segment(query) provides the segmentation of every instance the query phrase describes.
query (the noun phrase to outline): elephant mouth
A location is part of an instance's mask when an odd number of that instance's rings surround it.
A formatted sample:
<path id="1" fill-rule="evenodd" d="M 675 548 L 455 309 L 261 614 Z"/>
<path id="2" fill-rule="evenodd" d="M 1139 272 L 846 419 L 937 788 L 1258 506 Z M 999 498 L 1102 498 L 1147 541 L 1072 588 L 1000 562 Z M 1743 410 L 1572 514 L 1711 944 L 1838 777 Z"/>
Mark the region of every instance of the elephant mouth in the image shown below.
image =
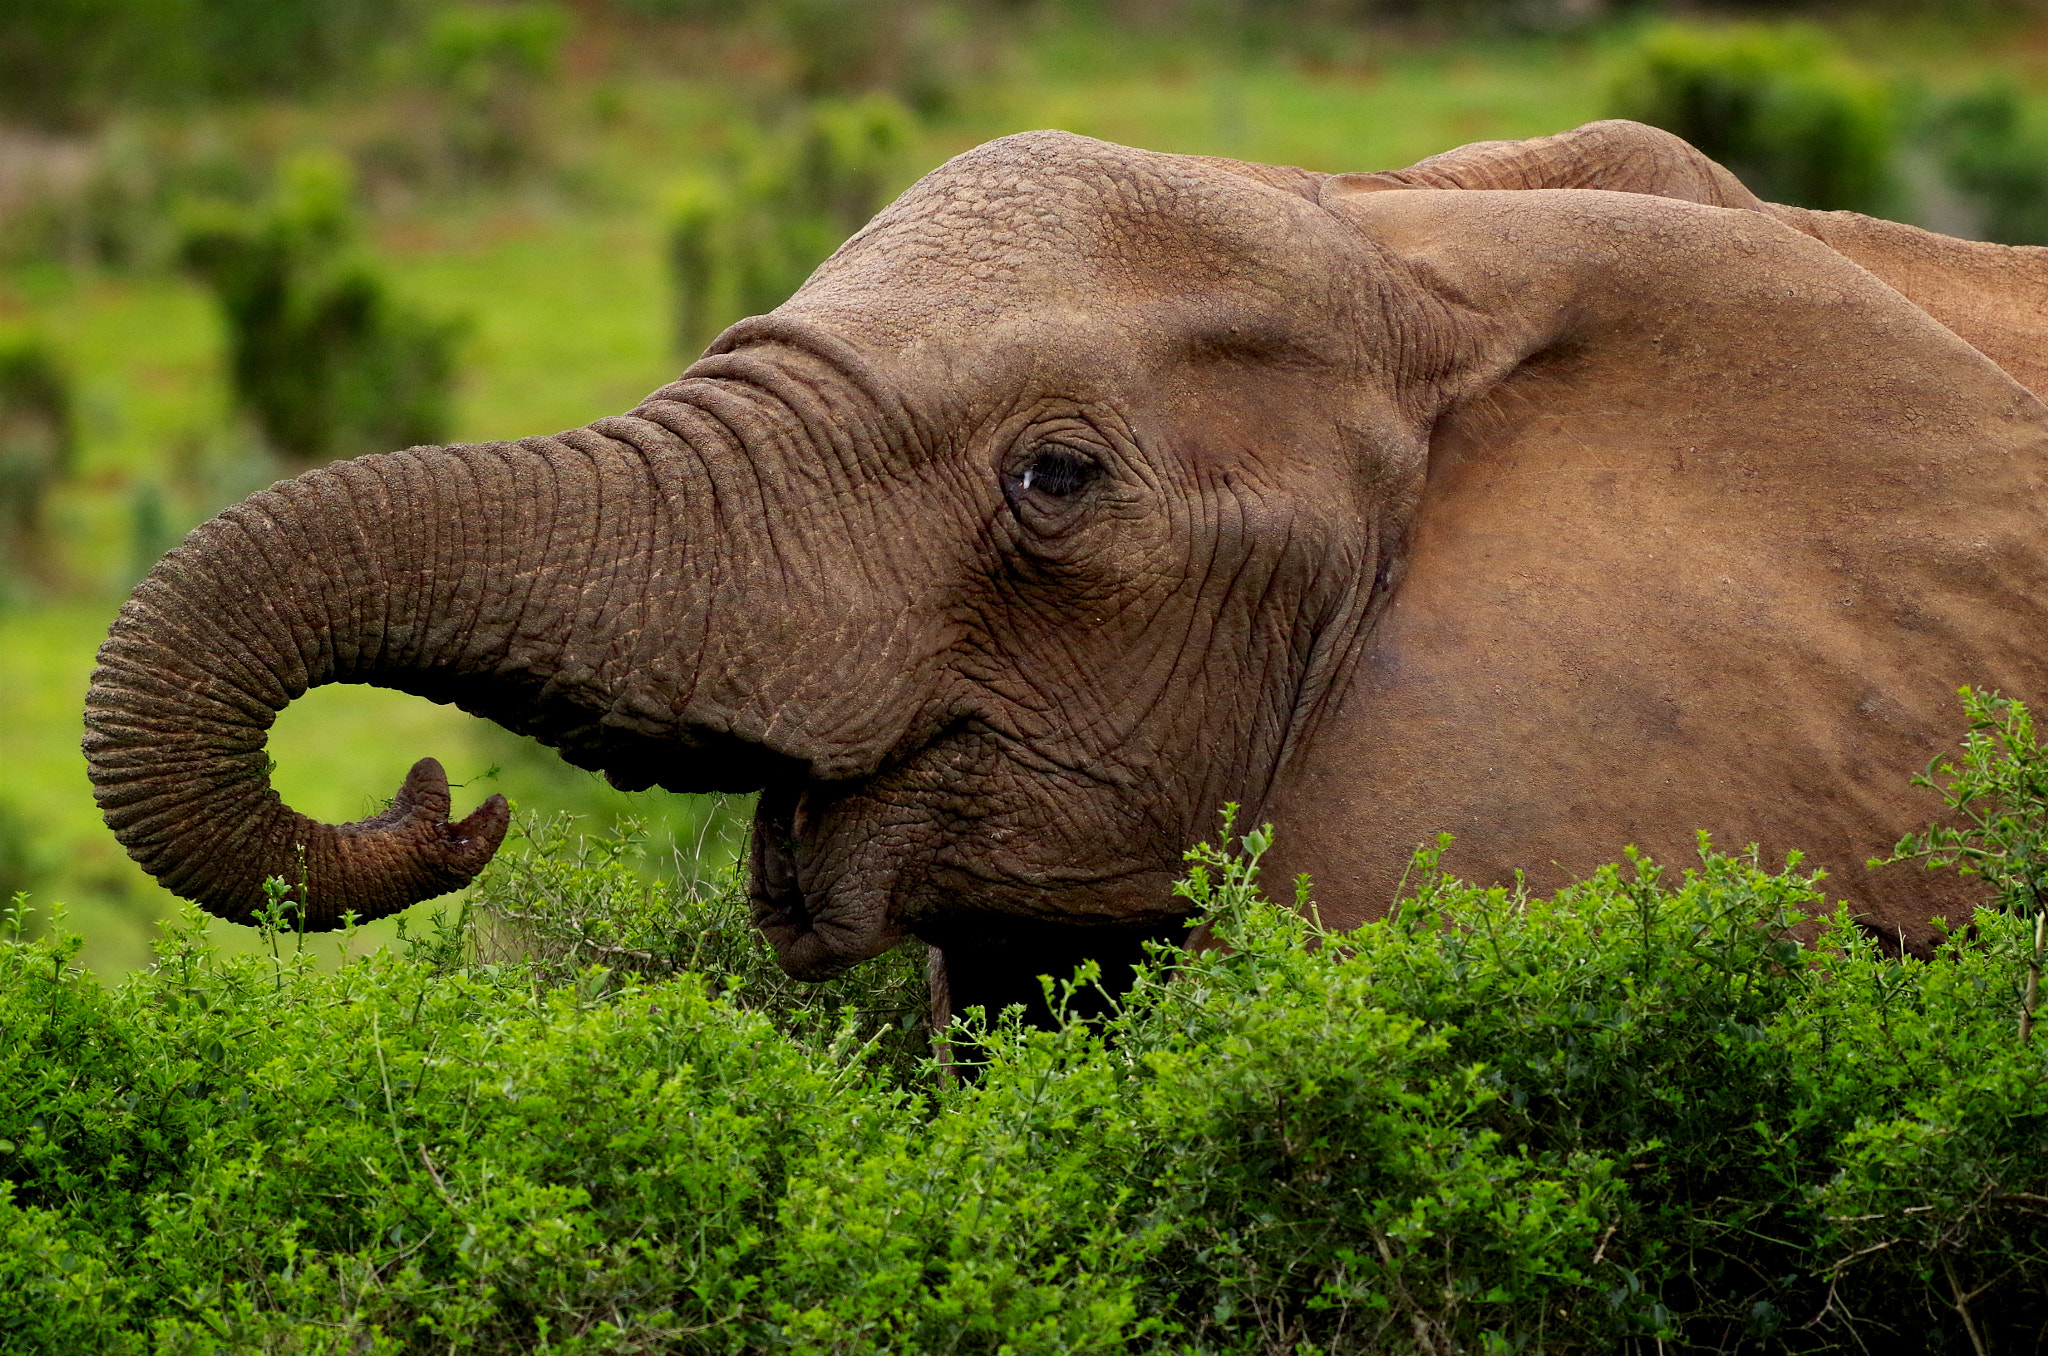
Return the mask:
<path id="1" fill-rule="evenodd" d="M 905 934 L 889 922 L 886 890 L 864 890 L 842 880 L 800 850 L 813 793 L 800 783 L 771 784 L 761 792 L 753 824 L 750 854 L 750 902 L 755 925 L 774 949 L 780 966 L 794 978 L 825 980 L 894 946 Z"/>
<path id="2" fill-rule="evenodd" d="M 1100 834 L 1069 805 L 1044 806 L 1031 768 L 1020 772 L 985 736 L 955 730 L 864 779 L 833 780 L 788 767 L 759 791 L 749 850 L 749 899 L 753 921 L 786 973 L 803 980 L 825 980 L 914 936 L 942 948 L 986 950 L 1011 935 L 1093 937 L 1077 946 L 1097 949 L 1110 934 L 1184 929 L 1185 905 L 1172 894 L 1180 848 L 1151 821 L 1125 816 L 1126 834 Z"/>
<path id="3" fill-rule="evenodd" d="M 925 854 L 910 846 L 924 839 L 895 814 L 877 815 L 873 787 L 792 779 L 770 784 L 760 794 L 751 832 L 749 894 L 753 921 L 787 974 L 802 980 L 826 980 L 914 935 L 933 945 L 986 948 L 1015 933 L 1097 937 L 1085 949 L 1111 934 L 1184 932 L 1184 911 L 1171 896 L 1172 872 L 1144 860 L 1097 861 L 1085 869 L 1039 861 L 1004 845 L 1032 835 L 997 828 Z"/>

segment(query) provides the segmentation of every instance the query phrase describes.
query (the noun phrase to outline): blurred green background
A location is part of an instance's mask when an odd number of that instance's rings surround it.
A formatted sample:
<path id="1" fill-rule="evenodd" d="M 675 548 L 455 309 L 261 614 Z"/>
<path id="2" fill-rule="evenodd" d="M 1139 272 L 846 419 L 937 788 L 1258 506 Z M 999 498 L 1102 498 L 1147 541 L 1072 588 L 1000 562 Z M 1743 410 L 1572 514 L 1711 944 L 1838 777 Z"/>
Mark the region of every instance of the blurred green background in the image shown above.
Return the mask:
<path id="1" fill-rule="evenodd" d="M 550 432 L 631 407 L 734 318 L 774 306 L 848 231 L 920 173 L 982 139 L 1050 126 L 1154 149 L 1221 154 L 1332 171 L 1396 167 L 1470 140 L 1535 136 L 1615 113 L 1660 122 L 1724 159 L 1767 197 L 1888 214 L 1956 234 L 2048 244 L 2048 23 L 2033 4 L 1913 3 L 1699 8 L 1567 0 L 643 0 L 484 4 L 412 0 L 45 0 L 0 6 L 0 896 L 27 889 L 43 920 L 60 900 L 103 976 L 137 966 L 173 900 L 133 866 L 98 820 L 78 749 L 81 703 L 96 646 L 126 590 L 186 529 L 259 486 L 327 459 L 424 440 L 481 440 Z M 466 806 L 496 788 L 528 815 L 570 812 L 601 833 L 627 817 L 649 822 L 647 871 L 716 871 L 742 843 L 746 804 L 660 794 L 624 795 L 493 726 L 389 690 L 330 686 L 284 712 L 272 738 L 280 792 L 300 811 L 337 821 L 375 812 L 418 756 L 440 757 Z"/>

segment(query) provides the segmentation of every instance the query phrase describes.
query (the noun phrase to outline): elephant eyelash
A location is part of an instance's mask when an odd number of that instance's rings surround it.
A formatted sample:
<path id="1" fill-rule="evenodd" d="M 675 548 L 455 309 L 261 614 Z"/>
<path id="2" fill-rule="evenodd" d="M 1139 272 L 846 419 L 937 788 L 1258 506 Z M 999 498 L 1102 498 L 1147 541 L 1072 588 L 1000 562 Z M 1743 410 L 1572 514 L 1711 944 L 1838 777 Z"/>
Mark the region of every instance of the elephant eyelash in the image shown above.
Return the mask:
<path id="1" fill-rule="evenodd" d="M 1032 491 L 1056 499 L 1068 498 L 1078 493 L 1092 481 L 1099 469 L 1098 464 L 1087 455 L 1062 447 L 1045 447 L 1037 452 L 1019 479 L 1019 490 Z"/>

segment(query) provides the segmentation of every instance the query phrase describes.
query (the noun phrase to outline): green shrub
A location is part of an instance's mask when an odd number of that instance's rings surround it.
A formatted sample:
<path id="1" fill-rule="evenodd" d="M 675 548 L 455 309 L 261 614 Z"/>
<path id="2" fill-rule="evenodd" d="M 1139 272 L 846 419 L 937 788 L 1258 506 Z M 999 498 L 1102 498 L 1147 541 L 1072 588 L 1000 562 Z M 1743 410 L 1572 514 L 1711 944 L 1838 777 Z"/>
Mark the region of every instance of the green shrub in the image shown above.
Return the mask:
<path id="1" fill-rule="evenodd" d="M 1648 30 L 1623 57 L 1610 101 L 1610 114 L 1647 123 L 1675 133 L 1734 172 L 1763 199 L 1814 208 L 1882 214 L 1893 202 L 1896 119 L 1888 89 L 1832 53 L 1817 29 L 1747 25 L 1718 29 L 1668 23 Z"/>
<path id="2" fill-rule="evenodd" d="M 138 481 L 132 488 L 130 498 L 130 546 L 128 564 L 128 579 L 139 580 L 169 550 L 178 543 L 179 535 L 172 527 L 162 487 L 152 481 Z"/>
<path id="3" fill-rule="evenodd" d="M 1968 723 L 1959 764 L 1937 757 L 1913 784 L 1938 789 L 1962 826 L 1938 824 L 1900 839 L 1891 858 L 1871 861 L 1872 868 L 1915 859 L 1931 870 L 1948 869 L 1986 881 L 1992 892 L 1984 907 L 2016 915 L 2031 924 L 2033 941 L 2018 1019 L 2018 1037 L 2024 1044 L 2030 1037 L 2044 955 L 2048 947 L 2048 752 L 2039 744 L 2027 706 L 1996 693 L 1982 694 L 1966 686 L 1959 693 Z"/>
<path id="4" fill-rule="evenodd" d="M 550 3 L 449 7 L 435 13 L 426 33 L 425 62 L 427 78 L 448 103 L 447 136 L 459 170 L 485 180 L 504 180 L 544 158 L 544 141 L 539 94 L 555 74 L 561 46 L 570 30 L 568 12 Z"/>
<path id="5" fill-rule="evenodd" d="M 887 96 L 871 96 L 853 101 L 821 100 L 804 108 L 793 127 L 744 149 L 730 172 L 687 179 L 673 191 L 670 207 L 670 264 L 676 299 L 676 336 L 679 352 L 692 357 L 725 326 L 743 317 L 771 311 L 797 289 L 819 264 L 887 202 L 899 182 L 917 124 L 909 109 Z"/>
<path id="6" fill-rule="evenodd" d="M 0 342 L 0 599 L 21 585 L 47 587 L 55 582 L 56 561 L 46 522 L 46 505 L 51 491 L 74 471 L 77 459 L 77 436 L 71 375 L 50 345 L 35 336 L 16 336 Z"/>
<path id="7" fill-rule="evenodd" d="M 800 98 L 855 99 L 876 93 L 899 99 L 922 114 L 938 113 L 953 104 L 973 58 L 969 24 L 984 28 L 1003 19 L 1001 8 L 984 4 L 934 3 L 930 0 L 756 0 L 753 5 L 783 55 L 788 82 Z"/>
<path id="8" fill-rule="evenodd" d="M 743 242 L 735 237 L 738 226 L 733 189 L 723 179 L 701 174 L 681 182 L 670 191 L 667 214 L 669 219 L 668 258 L 674 297 L 674 339 L 677 352 L 686 358 L 695 357 L 728 323 L 741 317 L 733 293 L 734 256 Z"/>
<path id="9" fill-rule="evenodd" d="M 382 952 L 323 977 L 293 959 L 225 963 L 205 953 L 190 930 L 168 940 L 156 975 L 111 997 L 64 969 L 64 953 L 44 948 L 8 967 L 7 1173 L 0 1266 L 28 1284 L 0 1287 L 0 1344 L 11 1350 L 95 1350 L 154 1349 L 499 1350 L 536 1344 L 583 1350 L 650 1349 L 695 1331 L 710 1349 L 744 1349 L 746 1313 L 790 1162 L 807 1156 L 820 1105 L 864 1083 L 778 1038 L 767 1022 L 716 1003 L 691 981 L 642 992 L 601 982 L 548 990 L 492 971 L 446 972 L 426 959 Z M 897 1113 L 898 1098 L 875 1095 L 878 1118 Z"/>
<path id="10" fill-rule="evenodd" d="M 902 957 L 812 1006 L 767 965 L 730 889 L 666 895 L 630 878 L 619 844 L 540 839 L 495 868 L 470 912 L 323 974 L 272 931 L 268 956 L 221 958 L 190 919 L 166 935 L 154 969 L 109 992 L 75 969 L 73 941 L 0 942 L 0 1348 L 12 1351 L 1414 1352 L 2024 1351 L 2048 1313 L 2048 1066 L 2012 1027 L 2032 960 L 2032 917 L 1988 909 L 1931 964 L 1884 958 L 1838 908 L 1810 950 L 1794 934 L 1826 908 L 1813 877 L 1708 850 L 1680 877 L 1634 856 L 1548 898 L 1459 884 L 1424 853 L 1394 916 L 1340 937 L 1259 896 L 1263 830 L 1228 851 L 1196 848 L 1181 892 L 1225 947 L 1161 951 L 1105 1019 L 1030 1029 L 1012 1014 L 972 1019 L 973 1077 L 949 1083 L 898 1045 L 872 1011 L 915 990 Z M 1960 765 L 2035 816 L 2047 765 L 2008 706 Z M 2032 871 L 2035 838 L 2004 838 L 2004 863 Z M 1048 989 L 1057 1010 L 1094 980 L 1088 967 Z M 475 930 L 484 916 L 522 929 L 523 951 Z"/>
<path id="11" fill-rule="evenodd" d="M 576 834 L 566 815 L 539 823 L 521 822 L 514 831 L 518 849 L 505 851 L 473 895 L 483 955 L 526 963 L 542 983 L 570 984 L 590 965 L 649 982 L 690 973 L 740 1008 L 766 1013 L 792 1038 L 827 1043 L 849 1030 L 879 1064 L 907 1079 L 932 1052 L 925 947 L 911 942 L 843 977 L 820 983 L 797 982 L 784 974 L 753 924 L 740 862 L 703 875 L 701 856 L 689 873 L 651 874 L 636 851 L 643 826 L 629 821 L 604 836 Z"/>
<path id="12" fill-rule="evenodd" d="M 62 154 L 22 174 L 14 201 L 0 222 L 0 255 L 11 260 L 52 260 L 75 266 L 141 271 L 168 266 L 176 254 L 175 210 L 188 197 L 250 202 L 259 197 L 265 172 L 251 148 L 218 135 L 217 130 L 164 118 L 121 119 L 75 151 L 82 159 L 67 168 Z"/>
<path id="13" fill-rule="evenodd" d="M 408 27 L 417 6 L 407 0 L 37 0 L 0 6 L 0 110 L 17 119 L 46 126 L 77 126 L 121 106 L 189 102 L 208 97 L 304 91 L 358 71 L 381 45 Z"/>
<path id="14" fill-rule="evenodd" d="M 2048 245 L 2048 124 L 2028 107 L 2010 83 L 1994 83 L 1940 105 L 1930 119 L 1929 134 L 1943 170 L 1979 214 L 1981 237 L 1996 242 L 2025 245 Z"/>
<path id="15" fill-rule="evenodd" d="M 255 210 L 218 206 L 192 213 L 182 248 L 185 264 L 213 289 L 229 325 L 231 388 L 273 451 L 296 466 L 445 439 L 459 323 L 426 318 L 392 299 L 383 280 L 353 249 L 356 226 L 349 204 L 350 179 L 338 161 L 306 157 L 288 164 L 274 200 Z"/>
<path id="16" fill-rule="evenodd" d="M 908 25 L 914 18 L 914 5 L 903 0 L 763 0 L 764 8 L 792 63 L 793 84 L 805 96 L 847 96 L 887 87 L 894 72 L 890 68 L 900 59 Z"/>

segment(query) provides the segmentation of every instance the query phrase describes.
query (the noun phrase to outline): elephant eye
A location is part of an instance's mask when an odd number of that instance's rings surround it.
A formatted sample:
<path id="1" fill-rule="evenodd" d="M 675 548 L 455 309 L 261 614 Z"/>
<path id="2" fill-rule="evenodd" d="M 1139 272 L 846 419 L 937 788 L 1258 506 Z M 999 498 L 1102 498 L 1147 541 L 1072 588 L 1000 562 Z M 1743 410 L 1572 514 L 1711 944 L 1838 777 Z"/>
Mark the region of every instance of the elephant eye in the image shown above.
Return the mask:
<path id="1" fill-rule="evenodd" d="M 1046 444 L 1036 449 L 1017 481 L 1018 489 L 1056 499 L 1065 499 L 1077 494 L 1093 480 L 1099 469 L 1096 462 L 1085 454 L 1065 446 Z"/>

